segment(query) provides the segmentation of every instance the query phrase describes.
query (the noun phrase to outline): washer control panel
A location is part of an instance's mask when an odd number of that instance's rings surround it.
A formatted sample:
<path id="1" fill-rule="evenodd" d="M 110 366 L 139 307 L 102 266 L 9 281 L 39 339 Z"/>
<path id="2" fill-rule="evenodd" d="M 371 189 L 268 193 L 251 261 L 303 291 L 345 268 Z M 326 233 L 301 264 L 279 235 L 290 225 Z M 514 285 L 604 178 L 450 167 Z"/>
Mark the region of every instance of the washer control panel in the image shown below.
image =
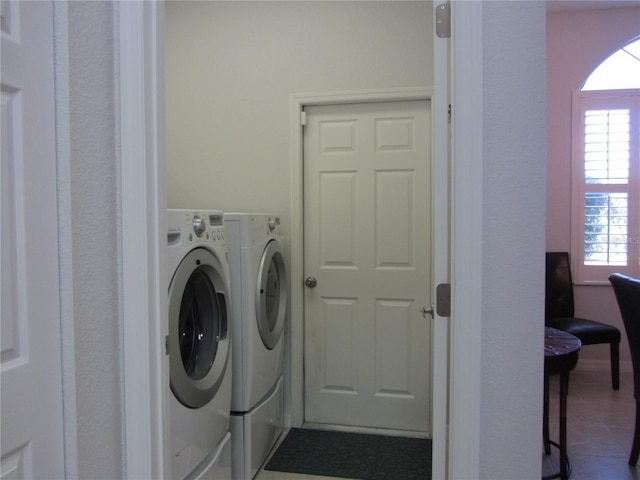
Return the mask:
<path id="1" fill-rule="evenodd" d="M 208 219 L 210 231 L 211 237 L 212 235 L 212 240 L 216 241 L 220 241 L 224 240 L 224 232 L 223 219 L 222 214 L 209 214 Z"/>
<path id="2" fill-rule="evenodd" d="M 173 217 L 174 223 L 168 225 L 168 237 L 170 245 L 182 241 L 190 242 L 195 241 L 209 241 L 224 247 L 225 241 L 223 219 L 222 212 L 214 211 L 198 211 L 182 210 L 173 212 L 179 216 L 179 222 L 175 216 Z"/>

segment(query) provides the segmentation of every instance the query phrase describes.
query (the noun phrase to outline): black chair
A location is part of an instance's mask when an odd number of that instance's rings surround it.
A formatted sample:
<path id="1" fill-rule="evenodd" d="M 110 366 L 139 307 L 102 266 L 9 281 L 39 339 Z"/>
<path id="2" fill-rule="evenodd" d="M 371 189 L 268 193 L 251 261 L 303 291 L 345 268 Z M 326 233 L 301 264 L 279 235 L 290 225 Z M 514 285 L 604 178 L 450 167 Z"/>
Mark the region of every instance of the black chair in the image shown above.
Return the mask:
<path id="1" fill-rule="evenodd" d="M 633 369 L 634 389 L 634 396 L 636 400 L 636 414 L 635 429 L 632 447 L 629 459 L 629 465 L 636 465 L 640 451 L 640 279 L 636 279 L 619 274 L 613 274 L 609 278 L 614 290 L 629 342 Z"/>
<path id="2" fill-rule="evenodd" d="M 574 306 L 573 284 L 569 260 L 569 254 L 565 252 L 546 252 L 546 266 L 545 325 L 551 327 L 565 331 L 572 334 L 580 339 L 583 345 L 603 344 L 610 343 L 611 378 L 613 390 L 619 390 L 619 345 L 621 337 L 620 330 L 613 326 L 588 319 L 575 317 Z"/>

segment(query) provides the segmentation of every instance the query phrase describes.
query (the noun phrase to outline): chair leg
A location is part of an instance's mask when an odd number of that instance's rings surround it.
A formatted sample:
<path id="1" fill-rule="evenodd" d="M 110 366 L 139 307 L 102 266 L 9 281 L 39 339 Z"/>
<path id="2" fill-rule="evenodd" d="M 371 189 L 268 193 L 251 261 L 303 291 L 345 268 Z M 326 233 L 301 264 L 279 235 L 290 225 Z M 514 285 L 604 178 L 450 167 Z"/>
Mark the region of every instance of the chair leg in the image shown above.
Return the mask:
<path id="1" fill-rule="evenodd" d="M 629 465 L 636 466 L 640 452 L 640 401 L 636 399 L 636 418 L 634 435 L 632 447 L 629 459 Z"/>
<path id="2" fill-rule="evenodd" d="M 619 390 L 620 385 L 619 376 L 620 378 L 619 369 L 619 342 L 611 342 L 610 345 L 611 376 L 613 390 Z"/>

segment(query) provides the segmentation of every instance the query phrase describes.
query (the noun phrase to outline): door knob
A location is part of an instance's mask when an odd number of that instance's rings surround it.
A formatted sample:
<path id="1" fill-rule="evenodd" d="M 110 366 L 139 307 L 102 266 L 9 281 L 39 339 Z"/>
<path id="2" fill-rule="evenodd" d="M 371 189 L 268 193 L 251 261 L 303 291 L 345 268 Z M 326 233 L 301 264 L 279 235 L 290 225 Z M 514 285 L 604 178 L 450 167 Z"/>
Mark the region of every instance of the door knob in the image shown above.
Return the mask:
<path id="1" fill-rule="evenodd" d="M 429 315 L 430 315 L 432 319 L 434 316 L 434 309 L 433 304 L 432 306 L 428 308 L 426 307 L 422 307 L 421 312 L 424 318 L 426 318 L 428 314 Z"/>
<path id="2" fill-rule="evenodd" d="M 304 282 L 305 286 L 309 288 L 313 288 L 317 286 L 317 280 L 315 277 L 309 276 L 311 277 L 307 277 Z"/>

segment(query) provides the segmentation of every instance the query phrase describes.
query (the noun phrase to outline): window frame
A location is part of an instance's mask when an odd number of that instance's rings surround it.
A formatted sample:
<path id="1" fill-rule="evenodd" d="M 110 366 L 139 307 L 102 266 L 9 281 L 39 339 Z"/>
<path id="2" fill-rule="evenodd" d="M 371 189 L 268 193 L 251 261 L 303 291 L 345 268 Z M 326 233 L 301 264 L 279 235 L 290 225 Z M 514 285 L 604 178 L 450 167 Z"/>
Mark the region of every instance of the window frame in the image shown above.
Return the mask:
<path id="1" fill-rule="evenodd" d="M 608 276 L 615 272 L 640 278 L 640 88 L 627 90 L 573 91 L 572 107 L 572 132 L 571 225 L 572 267 L 574 284 L 582 285 L 609 285 Z M 585 183 L 585 111 L 594 109 L 611 110 L 623 108 L 630 110 L 629 167 L 629 176 L 628 183 Z M 627 255 L 627 265 L 585 265 L 585 197 L 586 193 L 627 193 L 628 208 Z"/>

